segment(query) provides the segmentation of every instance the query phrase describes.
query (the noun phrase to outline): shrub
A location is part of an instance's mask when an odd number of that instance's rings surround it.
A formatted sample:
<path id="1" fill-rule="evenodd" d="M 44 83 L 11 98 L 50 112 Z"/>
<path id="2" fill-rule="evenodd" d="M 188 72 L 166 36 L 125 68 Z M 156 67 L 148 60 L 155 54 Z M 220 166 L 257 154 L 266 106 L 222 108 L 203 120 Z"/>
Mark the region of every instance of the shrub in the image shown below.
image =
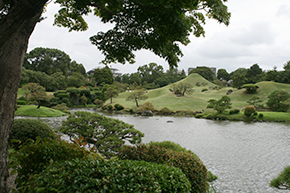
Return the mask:
<path id="1" fill-rule="evenodd" d="M 209 90 L 206 88 L 202 89 L 201 92 L 204 92 Z"/>
<path id="2" fill-rule="evenodd" d="M 104 102 L 102 100 L 96 99 L 95 101 L 94 99 L 94 104 L 96 104 L 96 107 L 99 108 L 103 106 Z"/>
<path id="3" fill-rule="evenodd" d="M 152 103 L 151 102 L 147 102 L 143 104 L 141 108 L 142 111 L 152 111 L 153 112 L 154 111 L 154 107 Z"/>
<path id="4" fill-rule="evenodd" d="M 235 114 L 239 114 L 240 110 L 238 109 L 232 109 L 234 110 L 230 110 L 229 113 L 231 115 Z"/>
<path id="5" fill-rule="evenodd" d="M 88 151 L 75 144 L 72 144 L 62 140 L 52 140 L 48 138 L 43 140 L 39 137 L 37 137 L 36 141 L 28 141 L 20 146 L 20 149 L 9 155 L 12 157 L 10 165 L 13 169 L 17 171 L 17 175 L 16 182 L 18 188 L 26 184 L 28 179 L 33 175 L 39 173 L 45 169 L 50 163 L 68 160 L 72 160 L 78 158 L 80 159 L 88 156 Z"/>
<path id="6" fill-rule="evenodd" d="M 14 139 L 18 140 L 23 143 L 28 139 L 31 139 L 36 140 L 37 135 L 43 139 L 47 137 L 50 137 L 55 138 L 54 132 L 53 131 L 51 127 L 45 123 L 35 119 L 15 119 L 13 123 L 13 124 L 9 138 L 10 145 L 12 145 L 11 142 L 12 139 Z M 18 146 L 15 142 L 14 146 L 17 150 Z"/>
<path id="7" fill-rule="evenodd" d="M 245 88 L 247 92 L 247 93 L 252 94 L 256 92 L 259 87 L 257 85 L 253 84 L 246 84 L 241 87 L 244 88 Z"/>
<path id="8" fill-rule="evenodd" d="M 17 100 L 17 104 L 20 105 L 26 105 L 28 103 L 24 100 Z"/>
<path id="9" fill-rule="evenodd" d="M 186 152 L 194 154 L 192 151 L 188 150 L 187 149 L 180 146 L 179 144 L 169 141 L 155 142 L 151 141 L 148 145 L 152 146 L 156 146 L 162 148 L 167 148 L 165 149 L 181 152 Z"/>
<path id="10" fill-rule="evenodd" d="M 59 110 L 64 112 L 65 110 L 67 112 L 69 108 L 65 105 L 68 105 L 66 103 L 62 103 L 57 105 L 53 107 L 51 107 L 51 108 Z"/>
<path id="11" fill-rule="evenodd" d="M 125 146 L 120 152 L 118 156 L 122 159 L 141 160 L 151 162 L 164 164 L 180 168 L 189 180 L 192 186 L 191 192 L 196 193 L 201 193 L 206 191 L 208 185 L 207 180 L 207 169 L 199 158 L 195 155 L 191 153 L 184 152 L 180 152 L 169 150 L 156 146 L 147 146 L 142 144 L 135 147 L 131 146 Z"/>
<path id="12" fill-rule="evenodd" d="M 17 100 L 21 100 L 26 101 L 28 100 L 23 96 L 22 96 Z"/>
<path id="13" fill-rule="evenodd" d="M 124 107 L 123 106 L 119 104 L 116 104 L 114 105 L 115 109 L 119 111 L 124 109 Z"/>
<path id="14" fill-rule="evenodd" d="M 65 98 L 70 99 L 70 95 L 67 93 L 59 93 L 55 96 L 61 99 Z"/>
<path id="15" fill-rule="evenodd" d="M 107 108 L 109 111 L 112 111 L 113 107 L 112 105 L 108 105 Z"/>
<path id="16" fill-rule="evenodd" d="M 160 109 L 158 113 L 158 114 L 163 115 L 171 115 L 173 113 L 172 110 L 168 109 L 169 108 L 165 107 L 161 109 Z"/>
<path id="17" fill-rule="evenodd" d="M 279 176 L 271 181 L 270 186 L 280 189 L 286 190 L 290 190 L 290 166 L 286 167 L 279 175 Z"/>
<path id="18" fill-rule="evenodd" d="M 248 106 L 246 107 L 245 107 L 244 111 L 244 115 L 248 116 L 248 117 L 252 115 L 256 110 L 254 106 Z"/>
<path id="19" fill-rule="evenodd" d="M 261 113 L 258 115 L 258 118 L 263 118 L 264 115 Z"/>
<path id="20" fill-rule="evenodd" d="M 101 161 L 91 159 L 83 160 L 76 159 L 78 160 L 67 161 L 53 165 L 50 165 L 45 171 L 41 172 L 38 176 L 32 177 L 30 185 L 28 188 L 28 192 L 37 192 L 40 190 L 54 190 L 54 192 L 106 192 L 110 193 L 121 192 L 153 192 L 159 193 L 162 192 L 189 192 L 190 188 L 190 184 L 180 169 L 159 164 L 150 163 L 142 161 L 123 160 Z"/>

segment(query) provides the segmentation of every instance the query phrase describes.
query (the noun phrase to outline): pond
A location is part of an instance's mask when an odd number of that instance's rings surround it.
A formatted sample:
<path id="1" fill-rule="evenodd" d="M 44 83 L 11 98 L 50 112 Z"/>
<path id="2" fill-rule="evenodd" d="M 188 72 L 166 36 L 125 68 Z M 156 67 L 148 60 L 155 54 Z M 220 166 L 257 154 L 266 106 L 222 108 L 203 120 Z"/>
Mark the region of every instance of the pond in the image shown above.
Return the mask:
<path id="1" fill-rule="evenodd" d="M 106 116 L 119 119 L 127 123 L 134 125 L 134 127 L 145 134 L 143 141 L 145 143 L 152 141 L 163 141 L 167 140 L 175 142 L 197 154 L 209 170 L 219 178 L 212 184 L 217 192 L 226 193 L 230 192 L 235 193 L 239 192 L 244 193 L 263 193 L 290 192 L 290 191 L 280 191 L 269 186 L 270 181 L 280 173 L 286 165 L 290 165 L 290 125 L 278 123 L 253 123 L 220 121 L 215 121 L 183 117 L 163 117 L 159 116 L 147 117 L 136 117 L 131 115 L 115 114 L 106 114 Z M 52 123 L 55 128 L 65 117 L 60 118 L 39 118 L 45 122 Z"/>

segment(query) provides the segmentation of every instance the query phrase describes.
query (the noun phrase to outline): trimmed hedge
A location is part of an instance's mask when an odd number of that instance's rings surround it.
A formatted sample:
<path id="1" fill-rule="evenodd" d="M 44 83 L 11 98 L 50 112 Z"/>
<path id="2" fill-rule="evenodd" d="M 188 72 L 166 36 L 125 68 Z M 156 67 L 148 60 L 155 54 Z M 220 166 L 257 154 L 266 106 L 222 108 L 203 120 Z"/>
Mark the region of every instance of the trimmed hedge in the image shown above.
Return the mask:
<path id="1" fill-rule="evenodd" d="M 143 161 L 121 160 L 113 160 L 109 161 L 89 159 L 83 160 L 75 159 L 77 160 L 66 161 L 59 163 L 51 164 L 47 169 L 36 176 L 32 177 L 30 181 L 30 184 L 26 190 L 26 192 L 56 192 L 60 193 L 75 192 L 104 192 L 109 193 L 124 192 L 128 193 L 143 192 L 148 192 L 157 193 L 164 192 L 168 193 L 179 192 L 181 193 L 190 192 L 190 183 L 180 169 L 160 164 L 150 163 Z"/>
<path id="2" fill-rule="evenodd" d="M 89 152 L 83 148 L 75 144 L 69 143 L 63 140 L 54 140 L 47 138 L 43 140 L 38 136 L 36 141 L 31 140 L 21 145 L 19 151 L 14 151 L 9 155 L 11 160 L 10 167 L 17 171 L 16 185 L 19 187 L 25 186 L 28 180 L 32 175 L 37 174 L 44 170 L 44 169 L 50 165 L 50 163 L 63 161 L 67 160 L 80 159 L 88 156 Z M 94 154 L 96 158 L 98 154 Z"/>
<path id="3" fill-rule="evenodd" d="M 17 104 L 20 105 L 26 105 L 28 103 L 24 100 L 17 100 Z"/>
<path id="4" fill-rule="evenodd" d="M 24 143 L 27 139 L 31 139 L 36 140 L 37 135 L 43 139 L 47 137 L 55 138 L 55 135 L 53 129 L 47 124 L 38 120 L 34 119 L 15 119 L 9 136 L 9 141 L 10 145 L 12 145 L 11 140 L 13 139 L 18 140 L 22 143 Z M 18 148 L 18 144 L 14 143 L 13 147 Z"/>
<path id="5" fill-rule="evenodd" d="M 244 115 L 248 116 L 249 118 L 255 111 L 256 113 L 256 110 L 254 106 L 249 106 L 245 107 L 244 111 Z"/>
<path id="6" fill-rule="evenodd" d="M 124 146 L 120 152 L 118 156 L 121 159 L 142 160 L 150 162 L 159 163 L 180 168 L 189 180 L 192 186 L 191 193 L 201 193 L 206 192 L 208 186 L 207 179 L 207 170 L 205 166 L 199 158 L 195 155 L 191 153 L 184 152 L 180 152 L 169 150 L 168 149 L 156 146 L 152 146 L 141 144 L 135 147 L 131 146 Z"/>

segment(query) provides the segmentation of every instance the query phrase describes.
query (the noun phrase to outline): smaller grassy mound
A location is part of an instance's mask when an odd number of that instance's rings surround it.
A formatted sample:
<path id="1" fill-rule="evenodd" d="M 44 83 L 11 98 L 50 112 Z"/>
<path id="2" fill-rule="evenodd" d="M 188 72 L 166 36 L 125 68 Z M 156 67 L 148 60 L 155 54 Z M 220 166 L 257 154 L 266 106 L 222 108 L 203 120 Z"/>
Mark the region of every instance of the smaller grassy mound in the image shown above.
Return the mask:
<path id="1" fill-rule="evenodd" d="M 16 116 L 23 116 L 40 117 L 58 117 L 67 115 L 67 114 L 59 110 L 49 108 L 41 106 L 40 108 L 37 108 L 37 106 L 25 105 L 23 105 L 17 109 L 15 113 Z"/>

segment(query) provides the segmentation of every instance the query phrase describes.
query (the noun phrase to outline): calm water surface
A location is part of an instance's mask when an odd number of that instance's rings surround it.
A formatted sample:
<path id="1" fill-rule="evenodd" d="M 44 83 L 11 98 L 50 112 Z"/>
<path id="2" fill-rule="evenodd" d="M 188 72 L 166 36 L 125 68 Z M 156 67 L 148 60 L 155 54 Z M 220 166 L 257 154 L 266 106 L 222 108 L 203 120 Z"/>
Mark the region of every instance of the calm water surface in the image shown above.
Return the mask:
<path id="1" fill-rule="evenodd" d="M 156 116 L 147 118 L 143 117 L 137 117 L 126 115 L 114 114 L 116 115 L 105 115 L 110 117 L 119 119 L 127 123 L 134 125 L 135 128 L 141 131 L 145 134 L 143 141 L 145 143 L 152 141 L 163 141 L 167 140 L 175 142 L 197 154 L 211 172 L 219 177 L 213 184 L 217 192 L 226 193 L 235 193 L 239 192 L 244 193 L 271 193 L 282 192 L 286 193 L 290 191 L 282 191 L 269 187 L 269 182 L 281 172 L 285 166 L 290 165 L 290 125 L 275 123 L 253 123 L 218 121 L 181 117 L 176 118 L 172 117 L 160 117 Z M 63 118 L 40 118 L 44 121 L 57 127 Z"/>

